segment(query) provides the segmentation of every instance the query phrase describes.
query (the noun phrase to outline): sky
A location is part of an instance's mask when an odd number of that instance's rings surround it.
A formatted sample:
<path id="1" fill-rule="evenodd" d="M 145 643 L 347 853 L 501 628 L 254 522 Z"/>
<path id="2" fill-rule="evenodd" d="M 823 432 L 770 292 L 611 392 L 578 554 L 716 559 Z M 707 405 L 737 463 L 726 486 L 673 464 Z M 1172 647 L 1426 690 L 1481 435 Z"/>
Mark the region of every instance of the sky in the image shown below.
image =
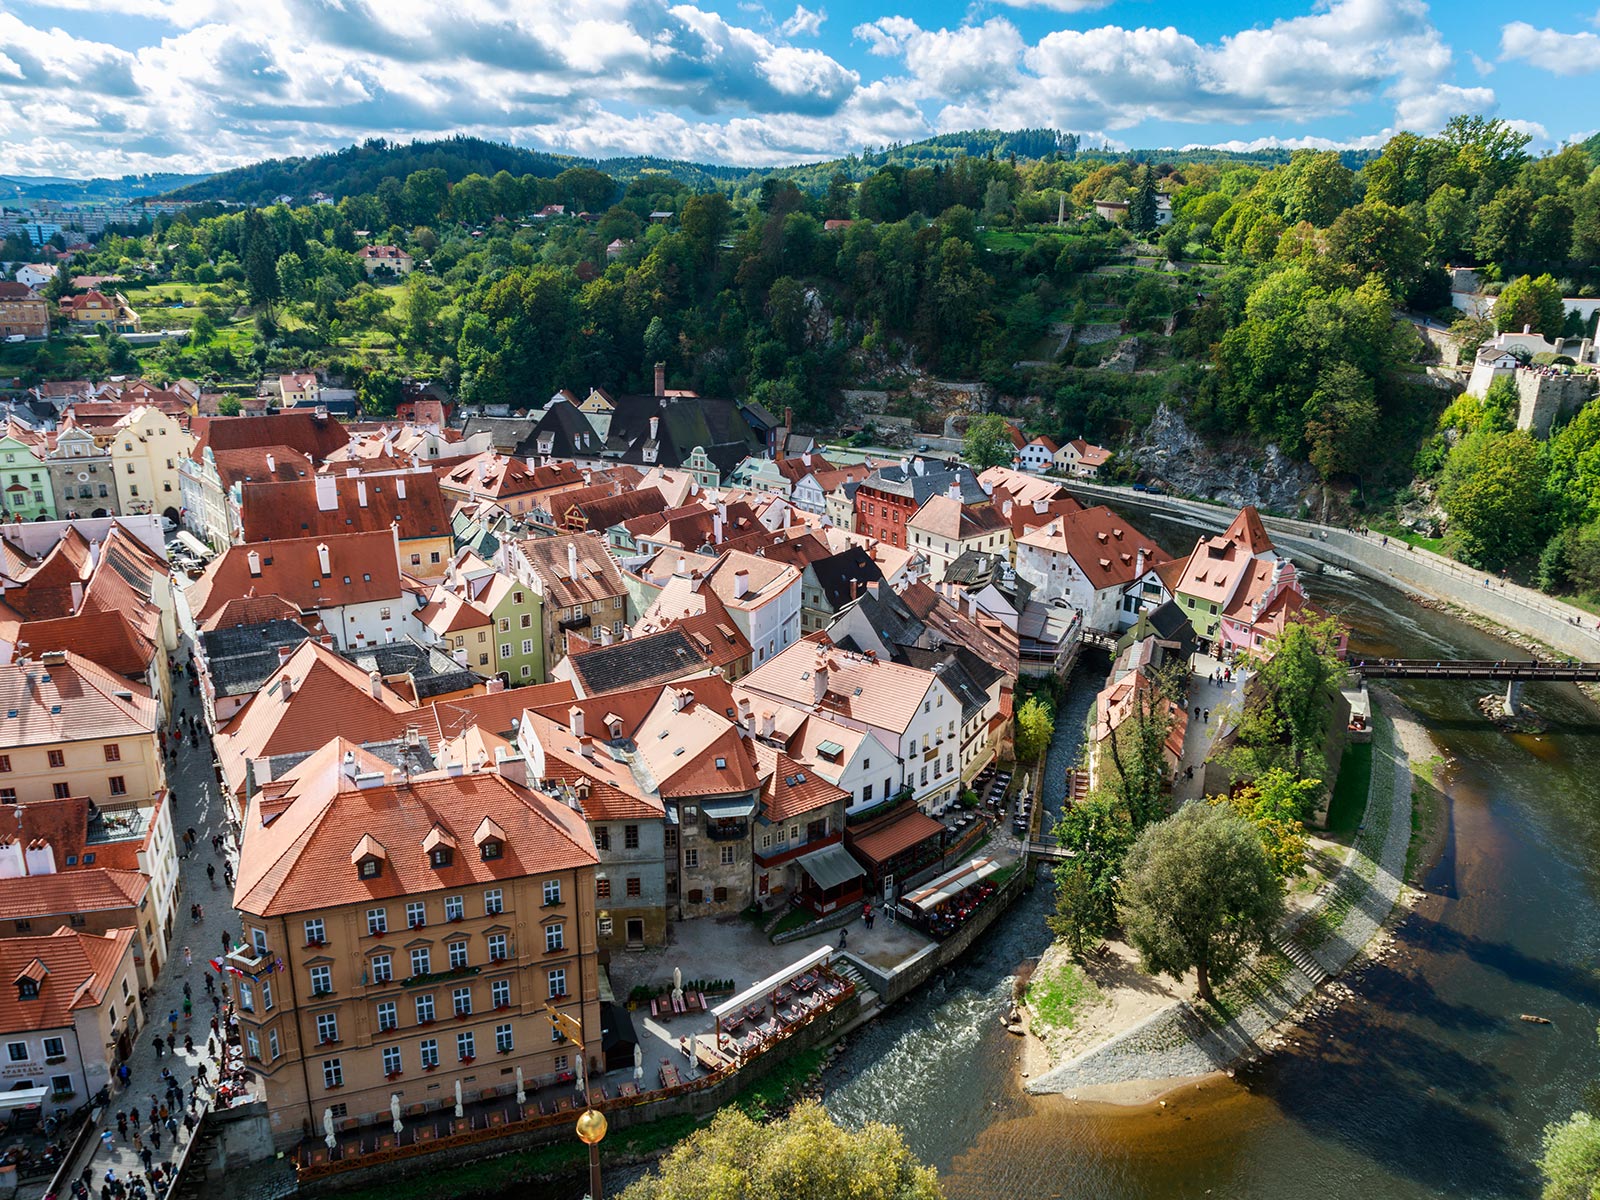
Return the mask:
<path id="1" fill-rule="evenodd" d="M 798 4 L 753 0 L 0 0 L 0 173 L 84 177 L 162 171 L 197 173 L 290 154 L 312 154 L 373 137 L 407 140 L 463 133 L 584 157 L 644 155 L 761 167 L 806 162 L 970 128 L 1054 127 L 1114 148 L 1377 145 L 1400 128 L 1429 135 L 1460 111 L 1500 116 L 1529 132 L 1538 150 L 1593 133 L 1600 120 L 1600 0 L 1521 7 L 1482 0 L 1233 0 L 1228 5 L 1180 0 L 812 0 Z"/>

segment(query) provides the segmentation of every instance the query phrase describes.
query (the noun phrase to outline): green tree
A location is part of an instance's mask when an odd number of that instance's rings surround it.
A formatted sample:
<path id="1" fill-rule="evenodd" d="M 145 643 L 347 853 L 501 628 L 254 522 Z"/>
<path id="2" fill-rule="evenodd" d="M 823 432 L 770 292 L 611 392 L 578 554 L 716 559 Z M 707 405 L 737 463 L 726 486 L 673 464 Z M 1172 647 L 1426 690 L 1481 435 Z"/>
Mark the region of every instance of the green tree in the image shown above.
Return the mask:
<path id="1" fill-rule="evenodd" d="M 1322 752 L 1331 713 L 1331 696 L 1345 669 L 1336 652 L 1343 631 L 1336 619 L 1330 617 L 1319 622 L 1291 622 L 1271 647 L 1272 652 L 1260 665 L 1250 701 L 1242 714 L 1237 742 L 1246 755 L 1254 754 L 1253 762 L 1242 758 L 1234 764 L 1244 776 L 1258 777 L 1272 766 L 1285 766 L 1299 778 L 1326 772 Z"/>
<path id="2" fill-rule="evenodd" d="M 290 252 L 284 254 L 277 260 L 276 269 L 279 293 L 285 299 L 292 302 L 304 299 L 307 285 L 306 266 L 298 254 Z"/>
<path id="3" fill-rule="evenodd" d="M 1157 209 L 1155 179 L 1149 164 L 1144 164 L 1135 173 L 1128 197 L 1127 227 L 1134 232 L 1143 233 L 1155 230 Z"/>
<path id="4" fill-rule="evenodd" d="M 1350 204 L 1354 183 L 1354 173 L 1344 166 L 1337 151 L 1301 151 L 1294 152 L 1279 191 L 1283 220 L 1291 225 L 1303 220 L 1324 229 L 1332 224 L 1337 215 Z"/>
<path id="5" fill-rule="evenodd" d="M 1543 1146 L 1539 1164 L 1544 1181 L 1541 1200 L 1591 1200 L 1600 1195 L 1600 1123 L 1587 1111 L 1577 1111 L 1567 1121 L 1547 1125 L 1543 1134 Z"/>
<path id="6" fill-rule="evenodd" d="M 1371 380 L 1351 364 L 1339 361 L 1324 371 L 1305 407 L 1306 418 L 1305 437 L 1311 463 L 1326 481 L 1338 475 L 1354 473 L 1371 461 L 1371 445 L 1379 427 L 1380 415 Z"/>
<path id="7" fill-rule="evenodd" d="M 1178 691 L 1176 674 L 1160 673 L 1152 677 L 1138 676 L 1150 682 L 1134 689 L 1128 712 L 1101 745 L 1109 762 L 1103 765 L 1104 788 L 1117 806 L 1127 814 L 1131 828 L 1136 833 L 1165 814 L 1171 783 L 1166 745 L 1174 721 Z"/>
<path id="8" fill-rule="evenodd" d="M 1463 188 L 1444 183 L 1426 200 L 1424 208 L 1424 227 L 1428 239 L 1430 256 L 1436 261 L 1446 263 L 1459 259 L 1467 245 L 1471 244 L 1474 231 L 1474 211 Z"/>
<path id="9" fill-rule="evenodd" d="M 873 1122 L 854 1132 L 842 1129 L 816 1101 L 805 1101 L 783 1119 L 759 1124 L 737 1108 L 723 1108 L 708 1125 L 683 1140 L 653 1171 L 621 1192 L 622 1200 L 836 1200 L 941 1200 L 942 1193 L 934 1170 L 917 1162 L 897 1128 Z"/>
<path id="10" fill-rule="evenodd" d="M 440 307 L 440 301 L 428 279 L 419 272 L 413 272 L 407 278 L 402 296 L 400 317 L 403 323 L 404 337 L 408 345 L 414 349 L 427 349 L 432 343 L 434 326 Z"/>
<path id="11" fill-rule="evenodd" d="M 217 401 L 217 410 L 219 415 L 228 417 L 241 415 L 242 403 L 237 397 L 226 396 Z"/>
<path id="12" fill-rule="evenodd" d="M 214 323 L 208 315 L 202 312 L 196 318 L 191 327 L 189 342 L 191 346 L 197 347 L 206 345 L 216 337 L 217 330 Z"/>
<path id="13" fill-rule="evenodd" d="M 1550 339 L 1560 339 L 1565 321 L 1565 308 L 1560 284 L 1548 273 L 1536 277 L 1522 275 L 1505 286 L 1496 300 L 1494 313 L 1496 324 L 1501 331 L 1520 332 L 1526 327 Z"/>
<path id="14" fill-rule="evenodd" d="M 1074 953 L 1080 955 L 1107 935 L 1115 925 L 1118 882 L 1123 863 L 1135 835 L 1129 815 L 1116 796 L 1103 787 L 1064 810 L 1053 831 L 1058 844 L 1073 853 L 1073 857 L 1056 870 L 1056 911 L 1045 921 L 1053 933 L 1067 941 Z"/>
<path id="15" fill-rule="evenodd" d="M 1320 779 L 1300 779 L 1287 770 L 1275 767 L 1229 794 L 1210 797 L 1207 802 L 1215 806 L 1226 806 L 1256 829 L 1266 853 L 1281 876 L 1303 874 L 1309 841 L 1305 826 L 1323 786 Z"/>
<path id="16" fill-rule="evenodd" d="M 376 367 L 367 372 L 362 378 L 358 387 L 358 397 L 362 412 L 370 414 L 393 414 L 402 398 L 403 390 L 403 379 L 399 374 L 385 367 Z"/>
<path id="17" fill-rule="evenodd" d="M 1538 550 L 1547 520 L 1546 468 L 1537 442 L 1523 429 L 1502 433 L 1482 429 L 1459 442 L 1447 460 L 1437 496 L 1449 519 L 1447 537 L 1451 550 L 1466 562 L 1495 570 Z"/>
<path id="18" fill-rule="evenodd" d="M 257 209 L 248 209 L 245 214 L 240 258 L 244 269 L 247 292 L 252 305 L 270 307 L 280 294 L 277 272 L 277 249 L 260 213 Z"/>
<path id="19" fill-rule="evenodd" d="M 1002 415 L 990 413 L 979 416 L 969 421 L 963 444 L 965 462 L 976 472 L 995 466 L 1010 465 L 1015 453 L 1015 447 L 1010 435 L 1009 424 Z"/>
<path id="20" fill-rule="evenodd" d="M 1405 297 L 1423 276 L 1427 247 L 1425 237 L 1405 211 L 1379 201 L 1370 200 L 1345 210 L 1333 222 L 1327 233 L 1327 250 L 1333 261 L 1350 268 L 1358 278 L 1375 273 L 1395 296 Z"/>
<path id="21" fill-rule="evenodd" d="M 1042 760 L 1052 739 L 1054 730 L 1054 718 L 1051 708 L 1037 695 L 1031 695 L 1018 707 L 1015 718 L 1015 753 L 1018 764 L 1033 764 Z"/>
<path id="22" fill-rule="evenodd" d="M 1172 816 L 1145 829 L 1135 841 L 1124 862 L 1118 907 L 1129 942 L 1140 954 L 1145 970 L 1181 979 L 1188 970 L 1195 970 L 1199 999 L 1214 1002 L 1213 985 L 1225 982 L 1252 953 L 1268 944 L 1284 909 L 1282 883 L 1253 826 L 1225 808 L 1187 804 Z"/>

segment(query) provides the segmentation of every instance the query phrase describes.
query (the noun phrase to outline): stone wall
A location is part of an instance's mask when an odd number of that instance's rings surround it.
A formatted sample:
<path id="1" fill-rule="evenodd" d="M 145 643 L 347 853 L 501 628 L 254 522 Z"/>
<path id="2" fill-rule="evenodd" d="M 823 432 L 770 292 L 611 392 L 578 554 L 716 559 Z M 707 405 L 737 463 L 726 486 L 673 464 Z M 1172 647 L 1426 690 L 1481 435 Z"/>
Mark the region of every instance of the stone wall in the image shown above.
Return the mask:
<path id="1" fill-rule="evenodd" d="M 1519 404 L 1517 428 L 1529 431 L 1537 438 L 1546 439 L 1555 423 L 1583 407 L 1594 396 L 1594 387 L 1588 375 L 1545 374 L 1535 370 L 1518 370 L 1516 376 Z"/>

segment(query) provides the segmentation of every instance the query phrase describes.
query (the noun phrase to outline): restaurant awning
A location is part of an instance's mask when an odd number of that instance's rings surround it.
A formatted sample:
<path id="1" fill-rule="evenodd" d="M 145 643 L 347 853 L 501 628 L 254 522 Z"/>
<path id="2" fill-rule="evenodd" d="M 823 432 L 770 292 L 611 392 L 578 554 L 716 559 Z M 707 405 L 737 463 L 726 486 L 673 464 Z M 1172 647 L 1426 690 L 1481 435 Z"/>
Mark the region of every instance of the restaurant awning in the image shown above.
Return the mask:
<path id="1" fill-rule="evenodd" d="M 758 1000 L 765 1002 L 769 996 L 778 986 L 819 966 L 826 965 L 834 953 L 832 946 L 824 946 L 808 954 L 777 973 L 753 985 L 749 988 L 712 1009 L 712 1016 L 718 1020 Z"/>
<path id="2" fill-rule="evenodd" d="M 795 862 L 824 892 L 866 875 L 865 869 L 841 845 L 833 844 L 796 859 Z"/>
<path id="3" fill-rule="evenodd" d="M 19 1089 L 0 1093 L 0 1112 L 40 1105 L 51 1093 L 51 1089 L 44 1086 Z"/>
<path id="4" fill-rule="evenodd" d="M 852 840 L 851 849 L 856 853 L 876 863 L 884 863 L 906 850 L 922 842 L 945 834 L 945 826 L 920 811 L 914 811 L 884 827 Z"/>
<path id="5" fill-rule="evenodd" d="M 905 896 L 902 901 L 927 911 L 955 897 L 984 879 L 999 872 L 1003 868 L 991 857 L 972 860 L 931 881 L 926 885 Z"/>

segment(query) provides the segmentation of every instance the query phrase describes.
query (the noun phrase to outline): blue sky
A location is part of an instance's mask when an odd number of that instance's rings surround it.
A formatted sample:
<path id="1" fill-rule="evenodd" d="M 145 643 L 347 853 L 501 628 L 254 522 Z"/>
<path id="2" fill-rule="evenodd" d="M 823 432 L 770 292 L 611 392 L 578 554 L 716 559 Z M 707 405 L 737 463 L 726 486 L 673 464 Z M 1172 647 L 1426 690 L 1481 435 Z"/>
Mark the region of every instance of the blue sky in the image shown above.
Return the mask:
<path id="1" fill-rule="evenodd" d="M 972 127 L 1050 126 L 1120 148 L 1192 145 L 1376 145 L 1398 128 L 1433 133 L 1455 112 L 1491 113 L 1522 125 L 1542 150 L 1600 127 L 1600 0 L 1523 9 L 1481 0 L 1238 0 L 1228 5 L 1159 0 L 858 0 L 854 4 L 752 0 L 0 0 L 0 172 L 81 176 L 155 170 L 197 172 L 285 154 L 308 154 L 376 136 L 406 139 L 462 132 L 578 155 L 647 154 L 761 166 L 806 161 Z"/>

